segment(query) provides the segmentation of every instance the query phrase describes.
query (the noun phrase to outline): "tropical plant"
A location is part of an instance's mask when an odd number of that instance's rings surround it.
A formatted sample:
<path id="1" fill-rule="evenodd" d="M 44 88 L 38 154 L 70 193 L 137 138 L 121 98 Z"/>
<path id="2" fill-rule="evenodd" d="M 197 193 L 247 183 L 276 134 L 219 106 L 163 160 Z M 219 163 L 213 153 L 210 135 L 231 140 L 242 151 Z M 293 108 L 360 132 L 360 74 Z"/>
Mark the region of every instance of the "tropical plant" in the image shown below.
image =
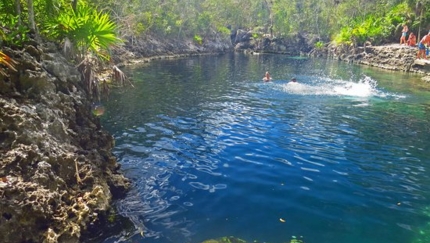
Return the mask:
<path id="1" fill-rule="evenodd" d="M 120 40 L 116 35 L 116 24 L 110 20 L 109 15 L 98 11 L 85 4 L 79 4 L 74 11 L 71 7 L 70 7 L 61 12 L 55 20 L 47 25 L 47 29 L 52 29 L 56 27 L 57 31 L 51 32 L 57 38 L 68 38 L 72 43 L 76 49 L 80 60 L 83 60 L 87 55 L 92 54 L 107 60 L 109 57 L 108 51 L 111 46 L 120 42 Z"/>
<path id="2" fill-rule="evenodd" d="M 29 28 L 24 25 L 20 24 L 21 20 L 20 21 L 20 16 L 16 16 L 9 13 L 3 13 L 1 14 L 0 15 L 0 29 L 2 30 L 1 35 L 1 40 L 4 44 L 8 45 L 23 46 L 21 45 L 30 39 L 28 38 Z M 1 3 L 0 5 L 0 9 L 2 7 Z"/>
<path id="3" fill-rule="evenodd" d="M 317 41 L 314 45 L 315 48 L 319 50 L 321 50 L 324 46 L 324 42 L 320 41 Z"/>
<path id="4" fill-rule="evenodd" d="M 202 45 L 203 41 L 203 38 L 201 36 L 197 35 L 195 35 L 194 38 L 194 40 L 197 44 Z"/>
<path id="5" fill-rule="evenodd" d="M 68 53 L 76 53 L 75 58 L 79 63 L 77 66 L 82 75 L 88 94 L 92 97 L 99 100 L 101 95 L 101 89 L 95 74 L 99 62 L 105 60 L 110 60 L 109 48 L 122 41 L 116 36 L 116 24 L 110 18 L 108 14 L 100 12 L 86 4 L 82 3 L 77 5 L 74 9 L 71 5 L 64 9 L 57 17 L 45 25 L 46 32 L 52 37 L 58 39 L 63 39 L 64 46 L 64 50 L 74 49 Z"/>
<path id="6" fill-rule="evenodd" d="M 350 24 L 343 26 L 338 34 L 334 36 L 334 41 L 339 44 L 343 43 L 348 44 L 356 44 L 360 45 L 369 40 L 377 44 L 382 43 L 384 39 L 394 34 L 396 29 L 403 23 L 410 21 L 409 13 L 411 11 L 405 3 L 402 3 L 395 6 L 385 14 L 367 14 L 365 17 L 361 16 L 351 21 Z"/>

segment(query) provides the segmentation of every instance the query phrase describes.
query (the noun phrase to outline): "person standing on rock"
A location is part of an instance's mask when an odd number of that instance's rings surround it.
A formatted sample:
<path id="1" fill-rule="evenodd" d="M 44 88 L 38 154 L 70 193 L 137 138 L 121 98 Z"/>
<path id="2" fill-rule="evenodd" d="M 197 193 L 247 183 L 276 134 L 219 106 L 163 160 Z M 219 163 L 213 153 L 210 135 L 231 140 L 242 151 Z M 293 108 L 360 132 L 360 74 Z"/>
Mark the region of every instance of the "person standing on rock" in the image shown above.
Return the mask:
<path id="1" fill-rule="evenodd" d="M 408 46 L 410 46 L 415 47 L 416 45 L 416 37 L 414 33 L 412 31 L 409 36 L 408 41 L 407 40 Z"/>
<path id="2" fill-rule="evenodd" d="M 430 30 L 429 33 L 422 38 L 418 45 L 418 51 L 417 58 L 420 59 L 420 58 L 427 59 L 426 56 L 426 50 L 429 45 L 430 47 Z"/>
<path id="3" fill-rule="evenodd" d="M 405 24 L 403 24 L 402 34 L 400 40 L 400 45 L 404 44 L 406 45 L 407 43 L 406 38 L 408 30 L 408 26 Z"/>

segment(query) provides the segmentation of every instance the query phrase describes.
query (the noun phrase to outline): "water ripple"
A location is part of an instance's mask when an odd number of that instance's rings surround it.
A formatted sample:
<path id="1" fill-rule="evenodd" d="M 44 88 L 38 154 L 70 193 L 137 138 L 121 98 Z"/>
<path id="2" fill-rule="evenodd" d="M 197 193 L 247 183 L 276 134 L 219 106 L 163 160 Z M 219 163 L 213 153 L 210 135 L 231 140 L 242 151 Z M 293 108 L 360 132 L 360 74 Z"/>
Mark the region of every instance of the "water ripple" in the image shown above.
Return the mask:
<path id="1" fill-rule="evenodd" d="M 117 201 L 118 211 L 132 220 L 137 229 L 129 241 L 147 243 L 197 242 L 226 235 L 234 235 L 251 240 L 270 242 L 288 241 L 292 235 L 305 234 L 307 242 L 334 242 L 353 243 L 365 240 L 370 243 L 381 242 L 403 243 L 410 241 L 411 234 L 427 221 L 422 209 L 429 203 L 430 179 L 428 173 L 429 123 L 425 106 L 403 102 L 406 96 L 382 90 L 376 86 L 376 80 L 365 75 L 355 78 L 355 72 L 346 72 L 338 77 L 333 77 L 333 67 L 316 69 L 305 61 L 292 64 L 281 57 L 246 57 L 238 67 L 236 57 L 231 60 L 221 62 L 219 57 L 208 59 L 202 57 L 174 62 L 155 63 L 140 73 L 141 77 L 135 88 L 126 95 L 118 94 L 106 106 L 104 125 L 110 129 L 116 140 L 115 153 L 125 173 L 134 183 L 126 198 Z M 260 66 L 265 59 L 276 61 L 278 78 L 270 83 L 260 82 Z M 299 84 L 289 84 L 287 77 L 298 73 Z M 328 69 L 331 75 L 323 75 Z M 286 221 L 280 224 L 279 218 Z"/>

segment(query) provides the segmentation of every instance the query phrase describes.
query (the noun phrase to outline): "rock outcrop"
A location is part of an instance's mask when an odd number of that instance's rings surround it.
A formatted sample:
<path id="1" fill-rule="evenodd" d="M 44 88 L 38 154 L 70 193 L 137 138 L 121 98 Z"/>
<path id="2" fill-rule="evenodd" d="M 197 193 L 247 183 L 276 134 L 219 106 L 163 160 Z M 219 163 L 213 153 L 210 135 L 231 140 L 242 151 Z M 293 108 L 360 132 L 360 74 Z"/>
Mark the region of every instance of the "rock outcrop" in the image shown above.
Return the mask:
<path id="1" fill-rule="evenodd" d="M 260 32 L 251 31 L 247 31 L 239 29 L 232 34 L 231 38 L 232 44 L 236 51 L 243 51 L 253 53 L 272 53 L 289 55 L 291 56 L 306 55 L 315 47 L 315 43 L 319 41 L 318 37 L 314 35 L 302 33 L 298 33 L 295 35 L 281 38 L 269 36 Z"/>
<path id="2" fill-rule="evenodd" d="M 394 44 L 390 44 L 378 46 L 373 46 L 369 43 L 366 43 L 366 45 L 357 47 L 346 45 L 328 45 L 327 49 L 319 50 L 315 49 L 309 54 L 312 56 L 326 56 L 351 63 L 366 65 L 388 70 L 407 72 L 421 73 L 426 74 L 428 71 L 425 65 L 418 64 L 416 58 L 417 48 L 404 45 Z"/>
<path id="3" fill-rule="evenodd" d="M 133 39 L 129 38 L 124 45 L 114 48 L 112 57 L 114 62 L 119 66 L 141 62 L 148 62 L 154 59 L 161 59 L 173 57 L 190 56 L 209 54 L 215 54 L 227 52 L 232 50 L 232 45 L 228 38 L 214 34 L 213 36 L 209 36 L 201 40 L 201 44 L 193 40 L 177 40 L 157 38 L 151 36 L 147 36 Z"/>
<path id="4" fill-rule="evenodd" d="M 21 242 L 80 242 L 81 235 L 90 224 L 97 223 L 98 219 L 109 210 L 113 196 L 120 196 L 130 185 L 129 181 L 119 173 L 119 167 L 111 151 L 114 144 L 113 137 L 102 129 L 98 119 L 91 113 L 91 105 L 84 90 L 80 74 L 64 58 L 53 44 L 38 45 L 34 43 L 21 50 L 3 48 L 3 52 L 17 62 L 17 72 L 3 68 L 4 74 L 0 73 L 0 241 L 4 243 Z"/>
<path id="5" fill-rule="evenodd" d="M 307 56 L 321 58 L 330 58 L 347 62 L 375 67 L 388 70 L 426 74 L 422 79 L 426 81 L 430 80 L 430 62 L 422 61 L 416 59 L 417 47 L 395 44 L 389 44 L 377 46 L 373 46 L 367 41 L 364 46 L 356 46 L 343 44 L 339 45 L 332 43 L 324 43 L 318 36 L 304 33 L 298 33 L 292 36 L 280 38 L 274 38 L 255 31 L 236 30 L 231 36 L 231 40 L 234 47 L 235 51 L 241 51 L 252 54 L 261 53 L 267 53 L 284 54 L 292 56 Z"/>

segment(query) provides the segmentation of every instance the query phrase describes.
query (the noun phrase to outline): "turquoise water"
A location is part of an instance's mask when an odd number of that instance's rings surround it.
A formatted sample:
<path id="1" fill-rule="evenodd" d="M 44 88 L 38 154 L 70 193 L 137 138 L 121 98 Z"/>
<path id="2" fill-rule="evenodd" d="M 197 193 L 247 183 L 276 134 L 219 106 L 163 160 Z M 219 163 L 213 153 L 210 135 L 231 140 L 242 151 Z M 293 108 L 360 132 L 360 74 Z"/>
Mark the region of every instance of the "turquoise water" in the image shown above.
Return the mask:
<path id="1" fill-rule="evenodd" d="M 419 231 L 430 231 L 426 225 L 430 219 L 425 207 L 430 206 L 430 88 L 416 76 L 400 73 L 394 73 L 319 59 L 297 59 L 279 55 L 245 56 L 238 53 L 219 56 L 206 56 L 173 60 L 163 60 L 124 70 L 134 80 L 135 88 L 115 91 L 105 103 L 106 113 L 101 116 L 103 127 L 112 133 L 116 141 L 114 152 L 122 166 L 123 172 L 133 181 L 133 188 L 127 196 L 116 203 L 119 213 L 130 218 L 137 227 L 133 231 L 105 239 L 104 242 L 179 243 L 196 243 L 208 239 L 232 235 L 245 240 L 277 243 L 288 242 L 293 236 L 302 237 L 306 243 L 413 243 L 423 238 Z M 266 69 L 272 74 L 273 82 L 261 82 Z M 296 77 L 299 83 L 289 83 L 290 77 Z"/>

